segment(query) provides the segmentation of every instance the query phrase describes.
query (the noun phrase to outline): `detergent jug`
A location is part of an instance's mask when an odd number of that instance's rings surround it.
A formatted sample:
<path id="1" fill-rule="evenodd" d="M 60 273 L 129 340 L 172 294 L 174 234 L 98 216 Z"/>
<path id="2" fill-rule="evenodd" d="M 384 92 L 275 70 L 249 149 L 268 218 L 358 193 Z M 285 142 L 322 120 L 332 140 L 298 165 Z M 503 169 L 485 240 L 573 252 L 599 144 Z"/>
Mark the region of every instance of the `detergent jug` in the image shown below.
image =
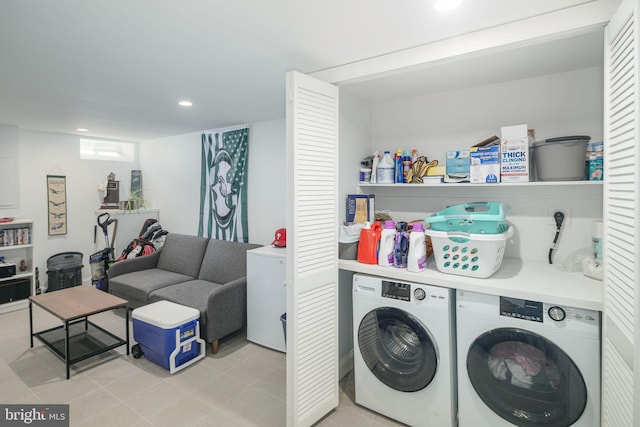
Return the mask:
<path id="1" fill-rule="evenodd" d="M 380 247 L 378 255 L 378 264 L 381 266 L 389 266 L 393 265 L 395 242 L 396 231 L 395 224 L 393 220 L 385 220 L 384 228 L 382 230 L 381 234 Z"/>
<path id="2" fill-rule="evenodd" d="M 364 228 L 360 232 L 360 239 L 358 245 L 357 259 L 359 263 L 374 264 L 378 264 L 378 247 L 381 235 L 381 226 L 380 222 L 376 222 L 372 225 L 367 221 Z"/>
<path id="3" fill-rule="evenodd" d="M 423 224 L 422 222 L 417 222 L 413 224 L 412 232 L 409 235 L 409 247 L 407 259 L 407 270 L 411 272 L 418 272 L 423 271 L 427 268 L 426 241 Z"/>
<path id="4" fill-rule="evenodd" d="M 399 229 L 395 237 L 394 259 L 393 266 L 399 268 L 407 268 L 407 259 L 409 244 L 409 235 L 406 222 L 398 222 Z"/>

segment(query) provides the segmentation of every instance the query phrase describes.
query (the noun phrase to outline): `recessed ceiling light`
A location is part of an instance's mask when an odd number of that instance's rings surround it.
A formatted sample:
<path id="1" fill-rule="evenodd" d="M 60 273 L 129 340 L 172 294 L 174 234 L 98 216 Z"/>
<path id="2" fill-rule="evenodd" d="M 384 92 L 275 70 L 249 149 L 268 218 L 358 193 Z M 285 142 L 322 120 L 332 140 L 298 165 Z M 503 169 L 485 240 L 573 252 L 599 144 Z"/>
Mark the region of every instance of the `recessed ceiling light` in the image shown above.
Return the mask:
<path id="1" fill-rule="evenodd" d="M 192 102 L 191 101 L 183 100 L 184 101 L 179 101 L 179 105 L 181 106 L 188 107 L 192 106 Z"/>
<path id="2" fill-rule="evenodd" d="M 77 128 L 76 131 L 81 132 L 88 132 L 88 129 L 82 128 Z"/>
<path id="3" fill-rule="evenodd" d="M 435 0 L 434 4 L 433 6 L 435 10 L 440 11 L 447 11 L 452 10 L 458 7 L 462 4 L 462 0 Z"/>

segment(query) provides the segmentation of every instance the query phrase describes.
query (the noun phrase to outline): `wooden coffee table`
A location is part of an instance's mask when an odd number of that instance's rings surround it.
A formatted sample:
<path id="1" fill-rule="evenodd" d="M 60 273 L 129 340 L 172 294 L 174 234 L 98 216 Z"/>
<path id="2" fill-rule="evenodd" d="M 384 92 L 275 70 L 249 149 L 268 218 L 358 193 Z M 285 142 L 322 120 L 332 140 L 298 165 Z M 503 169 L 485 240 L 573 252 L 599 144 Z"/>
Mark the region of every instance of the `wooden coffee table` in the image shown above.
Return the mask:
<path id="1" fill-rule="evenodd" d="M 65 362 L 66 368 L 66 379 L 70 378 L 70 365 L 125 345 L 129 355 L 129 318 L 128 301 L 86 285 L 82 285 L 29 297 L 30 344 L 33 349 L 34 337 L 40 340 Z M 126 341 L 89 321 L 89 316 L 121 307 L 126 309 L 125 323 Z M 33 303 L 60 319 L 64 325 L 33 333 Z"/>

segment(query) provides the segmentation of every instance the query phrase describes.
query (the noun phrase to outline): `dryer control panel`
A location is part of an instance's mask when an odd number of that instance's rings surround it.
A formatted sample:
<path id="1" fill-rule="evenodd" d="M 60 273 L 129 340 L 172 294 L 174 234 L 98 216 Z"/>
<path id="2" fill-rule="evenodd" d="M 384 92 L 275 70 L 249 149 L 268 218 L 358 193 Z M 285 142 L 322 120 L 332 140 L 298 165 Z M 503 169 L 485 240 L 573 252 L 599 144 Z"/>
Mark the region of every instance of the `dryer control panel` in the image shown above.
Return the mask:
<path id="1" fill-rule="evenodd" d="M 506 297 L 500 297 L 499 301 L 500 307 L 500 315 L 503 316 L 538 322 L 543 322 L 544 314 L 542 302 L 521 299 Z"/>

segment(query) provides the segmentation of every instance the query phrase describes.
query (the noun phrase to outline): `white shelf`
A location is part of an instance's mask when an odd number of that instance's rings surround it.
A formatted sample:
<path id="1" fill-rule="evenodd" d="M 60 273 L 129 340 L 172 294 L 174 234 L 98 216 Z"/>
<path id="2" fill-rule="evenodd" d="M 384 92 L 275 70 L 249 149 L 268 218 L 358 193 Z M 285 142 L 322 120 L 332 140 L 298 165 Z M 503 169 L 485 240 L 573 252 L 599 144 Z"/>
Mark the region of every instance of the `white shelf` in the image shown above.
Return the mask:
<path id="1" fill-rule="evenodd" d="M 505 258 L 499 270 L 489 278 L 481 279 L 442 273 L 437 270 L 434 259 L 429 257 L 427 270 L 419 273 L 409 272 L 405 269 L 365 264 L 350 260 L 339 260 L 339 269 L 404 281 L 426 284 L 448 288 L 526 299 L 579 308 L 603 311 L 603 282 L 585 276 L 581 273 L 572 273 L 560 271 L 553 265 L 547 263 L 535 261 L 524 261 L 514 258 Z"/>
<path id="2" fill-rule="evenodd" d="M 17 274 L 4 278 L 0 278 L 0 284 L 3 285 L 4 291 L 14 289 L 10 282 L 14 280 L 26 279 L 29 283 L 29 294 L 34 295 L 35 290 L 34 257 L 33 253 L 34 247 L 32 243 L 22 244 L 4 246 L 0 246 L 0 254 L 6 258 L 8 262 L 12 262 L 16 264 L 16 268 L 19 269 L 21 261 L 25 261 L 28 268 L 24 271 L 16 271 Z M 28 236 L 33 243 L 33 221 L 30 219 L 14 219 L 13 221 L 0 223 L 0 230 L 28 228 L 29 230 Z M 0 313 L 4 313 L 24 308 L 28 306 L 28 298 L 0 303 Z M 10 295 L 3 294 L 3 300 L 11 297 Z M 12 297 L 16 298 L 26 296 L 17 294 Z"/>
<path id="3" fill-rule="evenodd" d="M 33 277 L 34 273 L 30 271 L 28 272 L 21 272 L 15 275 L 8 277 L 4 278 L 0 278 L 0 282 L 8 281 L 16 279 L 29 278 Z"/>
<path id="4" fill-rule="evenodd" d="M 4 222 L 0 223 L 0 228 L 13 228 L 14 225 L 31 225 L 34 221 L 30 219 L 15 219 L 9 222 Z"/>
<path id="5" fill-rule="evenodd" d="M 506 187 L 533 187 L 550 186 L 554 187 L 563 186 L 568 186 L 572 187 L 577 186 L 589 186 L 602 187 L 604 181 L 591 181 L 583 180 L 581 181 L 541 181 L 518 183 L 484 183 L 480 184 L 462 183 L 451 183 L 429 182 L 418 184 L 381 184 L 359 183 L 359 187 L 388 188 L 437 188 L 441 188 L 462 187 L 466 188 L 487 187 L 495 188 Z"/>
<path id="6" fill-rule="evenodd" d="M 0 246 L 0 251 L 5 251 L 12 250 L 23 249 L 32 248 L 33 246 L 32 244 L 28 244 L 26 245 L 16 245 L 4 246 Z"/>

